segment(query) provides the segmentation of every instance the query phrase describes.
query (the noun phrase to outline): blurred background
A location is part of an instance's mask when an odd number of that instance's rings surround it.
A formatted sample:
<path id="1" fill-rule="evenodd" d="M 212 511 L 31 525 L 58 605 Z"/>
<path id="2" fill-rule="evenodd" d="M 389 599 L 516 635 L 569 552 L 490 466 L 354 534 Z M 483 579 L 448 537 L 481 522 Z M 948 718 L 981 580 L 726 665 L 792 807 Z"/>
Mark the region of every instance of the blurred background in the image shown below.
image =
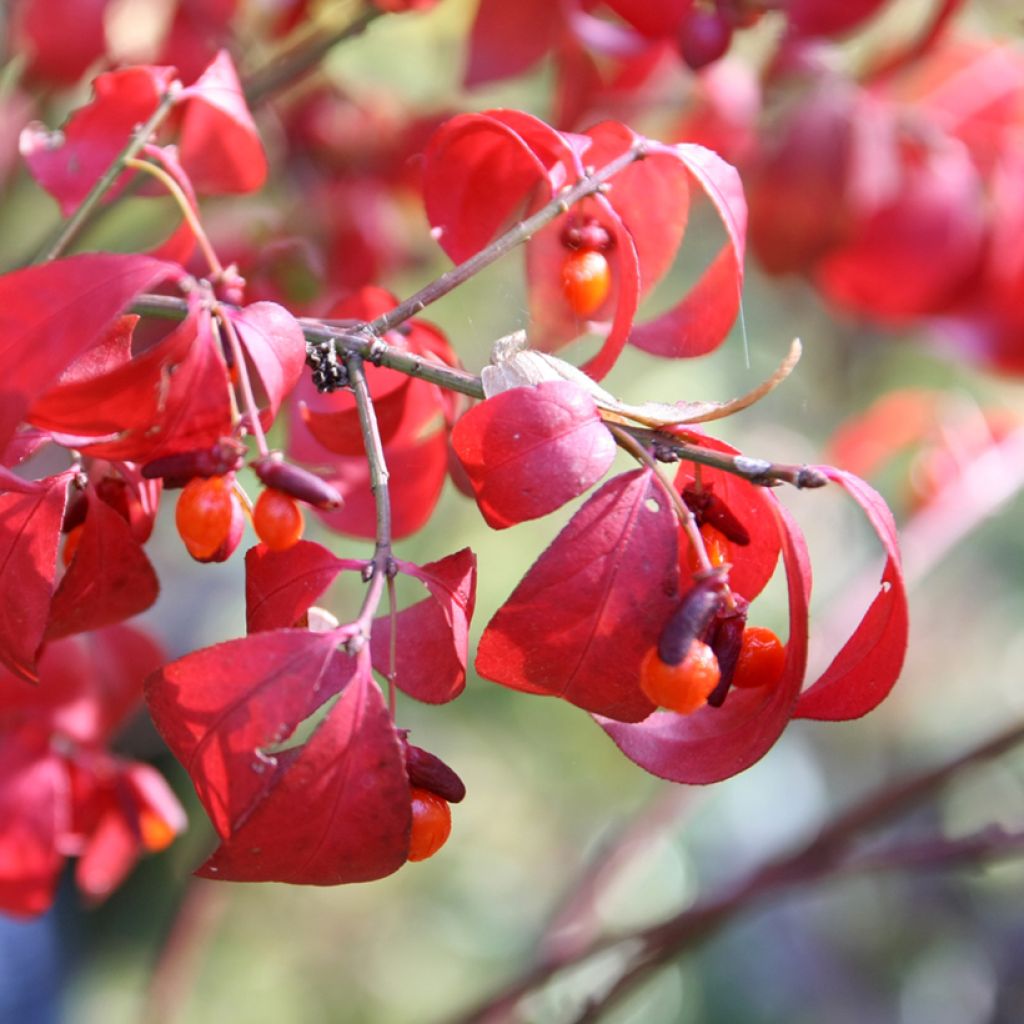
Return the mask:
<path id="1" fill-rule="evenodd" d="M 751 258 L 743 300 L 745 324 L 712 356 L 670 365 L 630 349 L 603 385 L 624 400 L 727 399 L 767 377 L 796 336 L 805 353 L 794 375 L 767 399 L 713 431 L 748 454 L 796 463 L 825 461 L 838 429 L 895 390 L 937 391 L 940 426 L 896 453 L 872 478 L 918 541 L 910 566 L 912 642 L 903 676 L 889 699 L 866 719 L 840 725 L 795 721 L 761 763 L 709 789 L 678 787 L 652 778 L 626 760 L 586 714 L 559 701 L 525 696 L 475 678 L 454 704 L 436 708 L 401 701 L 398 722 L 457 769 L 469 789 L 443 853 L 378 882 L 335 889 L 204 883 L 189 876 L 214 841 L 187 779 L 141 716 L 118 746 L 159 765 L 189 809 L 190 829 L 168 852 L 145 861 L 103 907 L 83 909 L 68 885 L 51 913 L 31 923 L 0 920 L 0 1019 L 14 1022 L 293 1021 L 387 1024 L 453 1020 L 517 974 L 549 943 L 627 931 L 660 921 L 810 836 L 828 818 L 877 786 L 948 758 L 1024 716 L 1024 538 L 1017 484 L 1024 466 L 997 462 L 951 498 L 939 527 L 921 530 L 923 458 L 937 449 L 954 451 L 953 484 L 980 453 L 964 440 L 989 411 L 1024 416 L 1024 390 L 1011 373 L 934 342 L 936 313 L 873 318 L 868 309 L 841 310 L 806 275 L 767 276 Z M 889 871 L 810 884 L 756 907 L 609 1007 L 601 1021 L 976 1024 L 1024 1020 L 1024 863 L 1010 859 L 958 871 Z M 462 77 L 475 0 L 444 0 L 429 12 L 385 17 L 329 54 L 315 83 L 349 97 L 357 110 L 329 139 L 339 177 L 367 204 L 360 176 L 374 174 L 400 124 L 458 109 L 510 105 L 550 117 L 554 70 L 547 60 L 520 77 L 465 90 Z M 791 491 L 782 496 L 807 533 L 815 572 L 811 655 L 822 668 L 868 602 L 881 557 L 858 510 L 839 493 Z M 147 549 L 162 581 L 161 598 L 141 619 L 175 656 L 244 632 L 242 557 L 210 566 L 188 561 L 166 513 Z M 499 534 L 487 529 L 473 504 L 448 484 L 428 527 L 396 546 L 400 558 L 425 563 L 468 544 L 480 559 L 474 638 L 578 505 Z M 1012 832 L 1024 828 L 1024 754 L 1015 752 L 962 774 L 936 798 L 879 834 L 881 839 L 968 835 L 994 823 Z M 529 322 L 521 259 L 515 253 L 428 311 L 471 371 L 485 365 L 492 341 Z M 286 103 L 263 107 L 258 119 L 279 176 L 256 198 L 211 200 L 207 216 L 226 251 L 241 234 L 277 242 L 305 172 Z M 365 257 L 396 295 L 405 296 L 446 268 L 410 189 L 390 185 L 369 235 L 389 243 Z M 57 221 L 55 205 L 11 160 L 0 208 L 0 264 L 15 267 L 37 248 Z M 524 1002 L 524 1021 L 571 1021 L 617 977 L 623 960 L 614 952 L 564 973 Z M 912 37 L 936 5 L 893 0 L 879 18 L 837 44 L 838 66 L 850 69 L 894 32 Z M 131 248 L 159 231 L 159 201 L 127 199 L 82 244 Z M 994 1 L 961 9 L 957 29 L 1019 51 L 1020 13 Z M 670 281 L 654 297 L 680 292 L 722 238 L 712 218 L 696 218 Z M 290 258 L 253 280 L 313 310 L 319 295 Z M 679 97 L 670 108 L 644 102 L 644 119 L 671 132 L 693 105 L 693 73 L 677 67 Z M 779 40 L 771 18 L 735 39 L 730 58 L 756 66 Z M 32 113 L 53 126 L 88 94 L 83 85 L 40 94 Z M 310 521 L 306 534 L 346 557 L 366 557 L 370 543 L 341 537 Z M 785 629 L 784 592 L 777 579 L 757 604 L 757 621 Z M 147 3 L 114 4 L 122 39 L 146 28 Z M 977 512 L 976 492 L 1010 481 L 1011 494 L 992 514 Z M 579 879 L 596 863 L 606 863 L 595 893 L 566 905 Z M 250 69 L 271 43 L 246 47 L 244 11 L 235 45 Z M 338 210 L 336 233 L 317 258 L 331 263 L 331 246 L 355 245 Z M 3 97 L 23 95 L 9 46 Z M 314 16 L 335 19 L 344 5 L 320 4 Z M 950 525 L 962 512 L 964 537 L 950 542 Z M 9 114 L 0 125 L 15 140 L 18 126 Z"/>

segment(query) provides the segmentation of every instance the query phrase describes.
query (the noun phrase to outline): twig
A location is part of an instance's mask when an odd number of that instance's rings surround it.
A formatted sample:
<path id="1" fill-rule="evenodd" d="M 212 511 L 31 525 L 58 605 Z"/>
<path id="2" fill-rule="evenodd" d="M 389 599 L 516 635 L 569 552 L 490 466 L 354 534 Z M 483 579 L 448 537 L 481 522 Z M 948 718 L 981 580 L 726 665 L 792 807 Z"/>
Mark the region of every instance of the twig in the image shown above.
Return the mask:
<path id="1" fill-rule="evenodd" d="M 592 1020 L 620 995 L 657 968 L 770 897 L 841 873 L 897 867 L 912 854 L 936 867 L 982 855 L 1007 856 L 1024 847 L 1024 836 L 989 833 L 989 846 L 978 836 L 937 845 L 931 842 L 852 860 L 848 853 L 850 845 L 868 831 L 927 799 L 964 769 L 1002 755 L 1024 741 L 1024 722 L 1020 722 L 943 764 L 909 778 L 898 785 L 881 788 L 832 820 L 804 845 L 769 862 L 692 907 L 656 925 L 600 941 L 582 953 L 566 958 L 549 958 L 530 967 L 498 993 L 457 1019 L 457 1024 L 493 1024 L 506 1019 L 521 998 L 549 980 L 556 972 L 610 949 L 634 950 L 628 965 L 607 992 L 584 1008 L 575 1024 Z"/>
<path id="2" fill-rule="evenodd" d="M 300 321 L 306 340 L 314 345 L 330 340 L 344 356 L 354 355 L 440 387 L 478 399 L 485 398 L 480 378 L 473 374 L 391 346 L 372 334 L 368 328 L 335 327 L 307 318 Z M 651 429 L 619 423 L 618 427 L 633 437 L 641 446 L 651 449 L 660 461 L 683 459 L 729 472 L 759 486 L 773 486 L 784 483 L 800 489 L 818 488 L 827 485 L 827 478 L 816 467 L 773 462 L 769 460 L 725 453 Z M 138 315 L 182 320 L 187 312 L 186 301 L 173 297 L 146 294 L 138 297 L 130 309 Z"/>
<path id="3" fill-rule="evenodd" d="M 126 163 L 137 156 L 166 117 L 180 92 L 180 83 L 172 83 L 168 90 L 161 98 L 151 117 L 135 131 L 127 144 L 95 184 L 82 202 L 61 227 L 55 239 L 40 252 L 33 262 L 39 263 L 57 258 L 71 244 L 102 198 L 125 168 Z"/>
<path id="4" fill-rule="evenodd" d="M 179 184 L 162 168 L 147 161 L 131 158 L 124 160 L 125 168 L 148 174 L 161 182 L 177 205 L 184 219 L 188 225 L 208 264 L 214 277 L 218 279 L 224 276 L 224 269 L 196 213 Z"/>
<path id="5" fill-rule="evenodd" d="M 826 486 L 829 480 L 821 470 L 813 466 L 778 463 L 769 460 L 711 450 L 668 433 L 632 427 L 631 432 L 638 440 L 651 448 L 656 458 L 662 461 L 688 460 L 728 472 L 758 486 L 772 486 L 782 483 L 787 483 L 799 489 L 813 489 Z"/>
<path id="6" fill-rule="evenodd" d="M 358 646 L 369 641 L 374 616 L 380 604 L 386 585 L 394 570 L 391 548 L 392 536 L 392 520 L 388 473 L 378 424 L 371 397 L 361 355 L 348 354 L 345 360 L 356 404 L 365 449 L 369 467 L 370 485 L 374 498 L 376 513 L 376 541 L 374 555 L 367 568 L 369 573 L 369 586 L 355 623 L 358 632 L 354 638 Z"/>
<path id="7" fill-rule="evenodd" d="M 254 106 L 281 89 L 292 84 L 317 67 L 330 50 L 340 42 L 359 35 L 384 12 L 372 5 L 358 15 L 353 21 L 337 29 L 321 31 L 308 37 L 266 67 L 259 70 L 246 79 L 243 89 L 247 103 Z"/>

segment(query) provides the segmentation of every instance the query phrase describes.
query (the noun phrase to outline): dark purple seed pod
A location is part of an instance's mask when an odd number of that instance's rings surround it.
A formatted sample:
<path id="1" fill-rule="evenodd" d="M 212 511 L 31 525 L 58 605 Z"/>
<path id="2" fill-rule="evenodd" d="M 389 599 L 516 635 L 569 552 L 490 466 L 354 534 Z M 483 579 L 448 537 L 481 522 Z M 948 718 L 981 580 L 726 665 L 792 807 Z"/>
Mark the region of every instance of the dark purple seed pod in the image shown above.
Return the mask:
<path id="1" fill-rule="evenodd" d="M 750 545 L 750 535 L 743 523 L 735 516 L 724 501 L 713 493 L 706 485 L 699 490 L 692 484 L 683 489 L 681 495 L 684 502 L 696 518 L 698 525 L 708 525 L 716 529 L 727 539 L 740 546 Z"/>
<path id="2" fill-rule="evenodd" d="M 61 527 L 61 531 L 66 534 L 84 522 L 87 514 L 88 506 L 88 501 L 84 492 L 74 486 L 68 499 Z"/>
<path id="3" fill-rule="evenodd" d="M 747 618 L 748 602 L 736 596 L 736 608 L 723 607 L 711 624 L 707 641 L 715 654 L 718 661 L 720 672 L 720 681 L 707 699 L 707 703 L 714 708 L 723 704 L 731 686 L 738 662 Z"/>
<path id="4" fill-rule="evenodd" d="M 419 747 L 405 743 L 405 757 L 407 774 L 410 784 L 414 787 L 429 790 L 450 803 L 457 803 L 462 801 L 466 793 L 465 786 L 456 772 L 435 755 Z"/>
<path id="5" fill-rule="evenodd" d="M 280 491 L 317 508 L 328 510 L 337 509 L 342 503 L 342 496 L 334 487 L 310 471 L 283 461 L 279 456 L 267 455 L 256 460 L 251 466 L 257 476 L 266 486 Z"/>
<path id="6" fill-rule="evenodd" d="M 684 594 L 680 604 L 663 629 L 658 642 L 658 654 L 662 662 L 668 665 L 678 665 L 684 660 L 694 640 L 702 639 L 724 601 L 725 573 L 717 569 L 713 574 L 701 578 Z"/>
<path id="7" fill-rule="evenodd" d="M 141 467 L 142 476 L 149 479 L 163 478 L 165 487 L 172 488 L 182 486 L 195 477 L 208 478 L 220 476 L 239 470 L 244 462 L 245 448 L 239 441 L 224 438 L 212 447 L 176 453 L 154 459 Z"/>

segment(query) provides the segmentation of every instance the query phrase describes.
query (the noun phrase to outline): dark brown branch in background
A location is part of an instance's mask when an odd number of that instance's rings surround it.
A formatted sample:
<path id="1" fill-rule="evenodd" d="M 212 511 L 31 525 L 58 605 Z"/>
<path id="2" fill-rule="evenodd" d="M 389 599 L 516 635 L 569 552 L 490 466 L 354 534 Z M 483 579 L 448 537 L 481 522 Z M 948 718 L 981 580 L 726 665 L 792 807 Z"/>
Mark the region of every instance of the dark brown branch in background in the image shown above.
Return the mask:
<path id="1" fill-rule="evenodd" d="M 456 1019 L 457 1024 L 495 1024 L 510 1020 L 520 1000 L 564 969 L 605 951 L 620 948 L 629 962 L 607 992 L 586 1004 L 573 1024 L 595 1021 L 614 1001 L 654 971 L 705 940 L 734 919 L 791 890 L 805 887 L 825 879 L 860 872 L 904 868 L 945 868 L 1024 853 L 1024 835 L 994 828 L 960 839 L 931 838 L 901 844 L 861 855 L 852 855 L 849 848 L 867 833 L 927 800 L 963 770 L 1002 755 L 1024 742 L 1024 721 L 1017 724 L 940 765 L 892 785 L 883 786 L 823 826 L 813 838 L 795 850 L 770 861 L 689 908 L 653 926 L 598 941 L 585 951 L 571 950 L 565 957 L 552 954 L 532 965 L 497 994 Z"/>
<path id="2" fill-rule="evenodd" d="M 245 79 L 243 89 L 248 105 L 255 106 L 299 80 L 307 74 L 317 69 L 324 58 L 339 43 L 362 34 L 371 23 L 384 13 L 374 6 L 368 6 L 350 22 L 338 28 L 317 32 L 300 41 L 291 49 Z"/>

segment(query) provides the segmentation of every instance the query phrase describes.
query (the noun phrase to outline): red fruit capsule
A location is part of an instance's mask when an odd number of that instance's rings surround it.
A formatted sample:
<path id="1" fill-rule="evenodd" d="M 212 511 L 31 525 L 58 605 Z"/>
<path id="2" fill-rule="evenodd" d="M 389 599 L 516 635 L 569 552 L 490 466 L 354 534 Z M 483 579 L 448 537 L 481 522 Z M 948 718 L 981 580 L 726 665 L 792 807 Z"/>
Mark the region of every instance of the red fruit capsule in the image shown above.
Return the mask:
<path id="1" fill-rule="evenodd" d="M 683 660 L 675 665 L 664 662 L 655 647 L 649 650 L 641 663 L 640 680 L 641 689 L 655 705 L 683 714 L 689 714 L 704 705 L 719 683 L 720 672 L 717 660 L 711 648 L 702 641 L 694 640 Z"/>
<path id="2" fill-rule="evenodd" d="M 581 249 L 567 254 L 562 266 L 562 287 L 563 293 L 572 311 L 579 317 L 587 317 L 596 311 L 607 299 L 611 288 L 611 272 L 607 258 L 601 252 L 590 249 Z"/>
<path id="3" fill-rule="evenodd" d="M 267 488 L 262 491 L 257 500 L 253 512 L 253 524 L 259 538 L 269 548 L 274 551 L 284 551 L 295 545 L 302 536 L 304 524 L 302 512 L 293 498 L 282 492 L 271 488 Z"/>
<path id="4" fill-rule="evenodd" d="M 422 861 L 434 855 L 446 843 L 451 831 L 451 813 L 449 805 L 445 799 L 428 790 L 414 787 L 410 790 L 412 799 L 412 826 L 410 835 L 408 859 L 412 861 Z"/>

